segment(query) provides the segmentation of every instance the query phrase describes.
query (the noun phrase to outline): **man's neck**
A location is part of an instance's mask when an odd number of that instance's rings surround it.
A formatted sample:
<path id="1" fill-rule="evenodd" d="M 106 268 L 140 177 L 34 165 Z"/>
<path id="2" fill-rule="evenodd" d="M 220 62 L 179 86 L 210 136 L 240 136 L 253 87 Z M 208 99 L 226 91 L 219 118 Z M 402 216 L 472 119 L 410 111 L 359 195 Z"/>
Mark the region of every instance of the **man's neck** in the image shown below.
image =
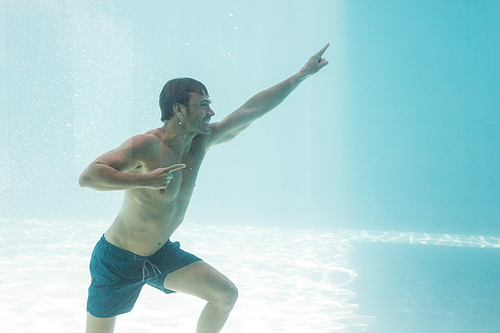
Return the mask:
<path id="1" fill-rule="evenodd" d="M 162 143 L 167 145 L 171 149 L 181 154 L 185 151 L 189 149 L 194 138 L 198 133 L 189 131 L 184 124 L 175 119 L 164 121 L 164 125 L 159 129 L 162 134 Z"/>

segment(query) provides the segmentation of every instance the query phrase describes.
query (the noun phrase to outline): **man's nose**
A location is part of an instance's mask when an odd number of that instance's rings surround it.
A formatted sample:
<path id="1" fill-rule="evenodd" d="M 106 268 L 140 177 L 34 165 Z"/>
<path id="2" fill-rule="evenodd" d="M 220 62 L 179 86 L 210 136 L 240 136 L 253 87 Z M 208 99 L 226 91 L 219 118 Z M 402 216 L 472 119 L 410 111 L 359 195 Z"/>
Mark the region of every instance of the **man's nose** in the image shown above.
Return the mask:
<path id="1" fill-rule="evenodd" d="M 209 106 L 209 110 L 207 111 L 207 115 L 211 117 L 212 117 L 216 114 L 215 113 Z"/>

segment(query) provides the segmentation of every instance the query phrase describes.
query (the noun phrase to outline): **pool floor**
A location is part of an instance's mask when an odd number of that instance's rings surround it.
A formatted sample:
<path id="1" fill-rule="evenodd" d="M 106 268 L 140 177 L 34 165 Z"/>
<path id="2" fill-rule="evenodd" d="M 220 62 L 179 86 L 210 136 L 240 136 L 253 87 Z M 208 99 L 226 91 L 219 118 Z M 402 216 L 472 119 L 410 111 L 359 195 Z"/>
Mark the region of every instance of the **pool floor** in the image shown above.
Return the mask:
<path id="1" fill-rule="evenodd" d="M 210 226 L 185 223 L 174 235 L 173 240 L 179 240 L 183 248 L 199 256 L 225 274 L 238 285 L 240 297 L 223 331 L 239 333 L 262 332 L 312 333 L 325 332 L 381 332 L 388 333 L 437 332 L 498 332 L 500 312 L 500 251 L 497 240 L 478 237 L 448 237 L 394 233 L 369 233 L 365 231 L 342 231 L 328 232 L 245 226 Z M 107 227 L 107 222 L 16 220 L 0 220 L 0 296 L 0 332 L 83 332 L 85 325 L 87 288 L 90 280 L 88 265 L 92 248 Z M 145 286 L 133 311 L 118 318 L 116 332 L 193 332 L 204 302 L 190 296 L 178 294 L 167 295 Z M 455 246 L 422 245 L 421 242 L 448 244 Z"/>
<path id="2" fill-rule="evenodd" d="M 356 293 L 356 301 L 360 305 L 358 313 L 374 316 L 376 320 L 367 327 L 367 332 L 380 333 L 463 332 L 500 332 L 500 250 L 496 248 L 471 248 L 413 244 L 373 243 L 360 243 L 353 247 L 350 263 L 359 276 L 349 286 L 352 291 Z"/>

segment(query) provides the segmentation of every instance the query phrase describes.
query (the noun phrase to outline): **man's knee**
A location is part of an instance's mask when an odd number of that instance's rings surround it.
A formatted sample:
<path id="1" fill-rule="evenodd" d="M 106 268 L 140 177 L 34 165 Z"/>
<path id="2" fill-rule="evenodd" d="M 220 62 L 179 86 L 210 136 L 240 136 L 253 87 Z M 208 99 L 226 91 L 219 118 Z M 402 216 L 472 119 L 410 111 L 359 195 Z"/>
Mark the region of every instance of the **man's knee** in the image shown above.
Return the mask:
<path id="1" fill-rule="evenodd" d="M 218 292 L 217 305 L 221 307 L 223 307 L 229 309 L 229 310 L 233 308 L 238 298 L 238 290 L 236 286 L 230 281 L 227 281 Z"/>
<path id="2" fill-rule="evenodd" d="M 231 305 L 234 306 L 238 298 L 238 289 L 231 281 L 231 286 L 228 291 L 228 300 Z"/>

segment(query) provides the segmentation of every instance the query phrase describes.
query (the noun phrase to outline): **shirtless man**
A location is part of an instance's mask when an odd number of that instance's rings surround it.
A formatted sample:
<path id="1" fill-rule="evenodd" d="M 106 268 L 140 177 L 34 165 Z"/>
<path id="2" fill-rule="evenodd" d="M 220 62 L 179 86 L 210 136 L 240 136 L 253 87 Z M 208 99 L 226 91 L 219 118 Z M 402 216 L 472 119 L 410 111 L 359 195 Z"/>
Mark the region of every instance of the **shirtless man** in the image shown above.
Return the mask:
<path id="1" fill-rule="evenodd" d="M 197 257 L 180 249 L 179 243 L 168 240 L 182 222 L 192 195 L 201 163 L 208 149 L 231 140 L 253 122 L 277 106 L 306 78 L 316 73 L 329 63 L 322 56 L 329 44 L 311 57 L 299 72 L 282 82 L 257 94 L 220 122 L 210 124 L 210 120 L 215 114 L 211 107 L 208 92 L 204 85 L 195 80 L 187 78 L 175 79 L 166 83 L 160 95 L 160 104 L 163 126 L 127 140 L 119 147 L 100 156 L 86 168 L 79 178 L 80 186 L 102 191 L 113 190 L 125 190 L 124 203 L 115 220 L 98 243 L 93 251 L 90 267 L 92 277 L 87 306 L 87 332 L 113 332 L 117 315 L 131 311 L 143 285 L 148 284 L 166 293 L 179 292 L 196 296 L 208 302 L 199 319 L 196 332 L 219 332 L 225 323 L 237 299 L 237 289 L 231 281 L 215 269 Z"/>

